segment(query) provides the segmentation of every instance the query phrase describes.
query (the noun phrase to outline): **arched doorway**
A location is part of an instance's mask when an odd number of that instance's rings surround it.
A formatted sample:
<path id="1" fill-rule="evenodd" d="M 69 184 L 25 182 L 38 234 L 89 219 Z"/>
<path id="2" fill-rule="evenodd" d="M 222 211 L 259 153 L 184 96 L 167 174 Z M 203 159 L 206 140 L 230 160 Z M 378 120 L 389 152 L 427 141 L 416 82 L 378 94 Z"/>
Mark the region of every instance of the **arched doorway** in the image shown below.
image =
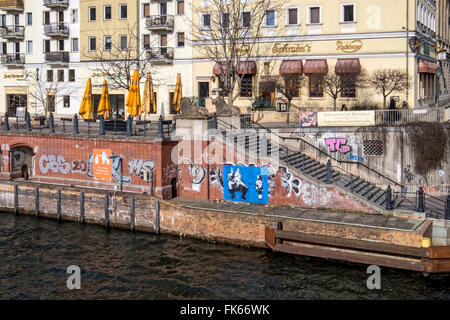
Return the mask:
<path id="1" fill-rule="evenodd" d="M 177 183 L 176 178 L 172 178 L 171 183 L 170 181 L 172 192 L 172 198 L 176 198 L 177 196 Z"/>
<path id="2" fill-rule="evenodd" d="M 21 177 L 27 180 L 30 178 L 33 172 L 33 164 L 34 154 L 33 149 L 25 146 L 12 147 L 11 151 L 12 171 L 15 172 L 20 172 L 20 177 Z"/>

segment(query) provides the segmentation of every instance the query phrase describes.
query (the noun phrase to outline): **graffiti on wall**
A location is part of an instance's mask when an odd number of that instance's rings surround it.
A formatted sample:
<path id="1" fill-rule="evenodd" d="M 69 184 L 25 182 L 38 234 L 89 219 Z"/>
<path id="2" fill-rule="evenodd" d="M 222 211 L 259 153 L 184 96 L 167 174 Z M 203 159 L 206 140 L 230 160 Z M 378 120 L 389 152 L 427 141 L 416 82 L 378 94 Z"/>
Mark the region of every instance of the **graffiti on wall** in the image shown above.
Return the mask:
<path id="1" fill-rule="evenodd" d="M 350 154 L 348 156 L 348 160 L 353 161 L 364 162 L 365 160 L 365 158 L 361 156 L 359 156 L 350 152 Z"/>
<path id="2" fill-rule="evenodd" d="M 196 191 L 200 191 L 201 183 L 205 180 L 206 174 L 207 171 L 205 167 L 200 164 L 197 164 L 189 159 L 186 158 L 183 160 L 189 164 L 189 174 L 191 178 L 192 186 L 192 190 Z"/>
<path id="3" fill-rule="evenodd" d="M 325 144 L 327 145 L 330 152 L 338 152 L 342 154 L 346 154 L 352 150 L 351 145 L 350 147 L 347 143 L 347 139 L 345 138 L 338 138 L 335 137 L 331 138 L 324 138 Z"/>
<path id="4" fill-rule="evenodd" d="M 282 173 L 282 185 L 285 189 L 288 197 L 290 197 L 293 192 L 297 197 L 300 193 L 300 188 L 301 184 L 300 180 L 296 178 L 290 173 L 286 167 L 281 166 L 279 169 Z"/>
<path id="5" fill-rule="evenodd" d="M 244 166 L 223 165 L 223 174 L 226 178 L 224 192 L 224 200 L 239 201 L 253 203 L 261 203 L 265 204 L 268 203 L 268 171 L 266 167 Z"/>
<path id="6" fill-rule="evenodd" d="M 56 174 L 56 173 L 60 173 L 65 175 L 69 173 L 71 169 L 71 167 L 70 163 L 65 160 L 64 156 L 60 155 L 52 155 L 54 154 L 47 155 L 43 154 L 45 155 L 41 155 L 38 162 L 40 171 L 45 175 L 46 174 L 50 171 L 51 171 Z"/>
<path id="7" fill-rule="evenodd" d="M 178 177 L 179 182 L 180 180 L 180 171 L 177 165 L 173 163 L 170 164 L 163 168 L 163 177 L 167 179 L 166 180 L 170 181 L 171 180 L 174 178 Z"/>
<path id="8" fill-rule="evenodd" d="M 213 167 L 210 168 L 209 176 L 210 182 L 211 185 L 216 186 L 222 189 L 223 189 L 223 171 L 221 168 L 213 166 Z"/>
<path id="9" fill-rule="evenodd" d="M 129 173 L 132 176 L 137 176 L 143 178 L 146 172 L 150 174 L 152 173 L 155 167 L 155 163 L 153 161 L 140 159 L 133 159 L 128 161 L 128 165 Z"/>

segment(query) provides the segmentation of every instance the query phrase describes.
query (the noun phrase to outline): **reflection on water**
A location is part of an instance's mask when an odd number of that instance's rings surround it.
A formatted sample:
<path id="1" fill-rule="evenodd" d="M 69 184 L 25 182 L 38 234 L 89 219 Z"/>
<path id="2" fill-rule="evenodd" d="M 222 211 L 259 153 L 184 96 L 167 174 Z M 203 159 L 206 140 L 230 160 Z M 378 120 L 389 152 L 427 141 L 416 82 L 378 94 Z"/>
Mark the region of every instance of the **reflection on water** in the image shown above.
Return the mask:
<path id="1" fill-rule="evenodd" d="M 220 299 L 450 299 L 450 276 L 434 276 L 426 278 L 418 273 L 382 268 L 382 289 L 371 291 L 366 288 L 366 266 L 334 262 L 311 258 L 272 253 L 268 250 L 213 244 L 198 240 L 114 230 L 108 231 L 101 227 L 88 225 L 83 226 L 75 223 L 58 223 L 54 220 L 40 219 L 30 216 L 17 216 L 6 213 L 0 215 L 0 299 Z M 68 290 L 66 286 L 67 275 L 66 270 L 69 265 L 78 265 L 82 269 L 81 290 Z"/>

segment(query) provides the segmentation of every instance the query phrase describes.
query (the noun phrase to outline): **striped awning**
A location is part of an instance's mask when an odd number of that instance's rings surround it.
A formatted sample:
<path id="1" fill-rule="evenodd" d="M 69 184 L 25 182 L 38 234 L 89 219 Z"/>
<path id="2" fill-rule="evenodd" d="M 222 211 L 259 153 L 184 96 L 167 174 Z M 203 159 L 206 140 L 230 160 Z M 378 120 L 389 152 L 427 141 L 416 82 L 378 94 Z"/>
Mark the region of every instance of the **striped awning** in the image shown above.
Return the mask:
<path id="1" fill-rule="evenodd" d="M 240 62 L 239 69 L 239 74 L 256 74 L 257 70 L 255 61 L 247 61 L 245 62 Z M 226 73 L 227 68 L 226 66 L 222 66 L 218 63 L 216 63 L 213 68 L 213 74 L 216 75 L 222 74 L 224 70 Z"/>
<path id="2" fill-rule="evenodd" d="M 437 70 L 437 66 L 438 67 L 436 63 L 434 63 L 427 61 L 423 60 L 419 60 L 418 67 L 418 72 L 421 73 L 425 73 L 436 74 Z"/>
<path id="3" fill-rule="evenodd" d="M 303 71 L 303 67 L 302 60 L 283 60 L 280 66 L 279 73 L 282 74 L 302 74 Z"/>
<path id="4" fill-rule="evenodd" d="M 360 63 L 359 58 L 344 58 L 342 59 L 338 59 L 335 67 L 335 71 L 337 74 L 348 73 L 360 73 L 361 71 L 361 67 Z"/>
<path id="5" fill-rule="evenodd" d="M 303 71 L 306 74 L 327 74 L 328 72 L 328 68 L 327 61 L 324 59 L 312 59 L 310 60 L 306 60 Z"/>

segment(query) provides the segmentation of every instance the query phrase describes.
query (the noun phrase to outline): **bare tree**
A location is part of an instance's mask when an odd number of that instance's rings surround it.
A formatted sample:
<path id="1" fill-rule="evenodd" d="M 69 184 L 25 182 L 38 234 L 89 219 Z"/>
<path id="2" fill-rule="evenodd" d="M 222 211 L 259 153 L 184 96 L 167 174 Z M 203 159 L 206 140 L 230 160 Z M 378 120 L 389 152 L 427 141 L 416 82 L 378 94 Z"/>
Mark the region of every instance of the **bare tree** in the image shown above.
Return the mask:
<path id="1" fill-rule="evenodd" d="M 340 94 L 350 91 L 365 87 L 367 84 L 367 73 L 363 70 L 359 73 L 337 73 L 334 71 L 324 75 L 323 80 L 324 92 L 333 99 L 333 105 L 335 112 L 337 107 L 337 100 Z"/>
<path id="2" fill-rule="evenodd" d="M 276 10 L 282 6 L 285 1 L 249 0 L 206 0 L 207 5 L 193 8 L 194 16 L 192 23 L 192 39 L 194 47 L 203 56 L 214 62 L 218 66 L 221 94 L 226 100 L 229 108 L 233 107 L 233 103 L 241 94 L 241 83 L 243 75 L 241 64 L 250 62 L 250 57 L 261 56 L 260 48 L 258 41 L 259 33 L 268 10 Z"/>
<path id="3" fill-rule="evenodd" d="M 396 92 L 400 92 L 408 88 L 408 81 L 409 77 L 404 70 L 397 69 L 379 69 L 370 74 L 367 80 L 367 84 L 372 88 L 378 93 L 382 94 L 383 98 L 383 108 L 386 109 L 386 99 L 391 93 Z"/>
<path id="4" fill-rule="evenodd" d="M 62 102 L 65 96 L 70 96 L 80 90 L 80 88 L 76 83 L 72 83 L 68 86 L 66 82 L 57 81 L 58 79 L 53 78 L 52 81 L 46 81 L 50 79 L 44 78 L 42 71 L 37 68 L 35 72 L 29 71 L 26 72 L 26 79 L 30 82 L 31 89 L 29 93 L 31 98 L 35 100 L 36 105 L 36 115 L 38 114 L 37 107 L 42 106 L 44 110 L 45 117 L 47 118 L 49 114 L 52 110 L 49 110 L 50 105 L 50 96 L 54 97 L 55 100 L 53 102 L 55 106 Z M 55 76 L 52 72 L 52 77 L 56 77 Z"/>
<path id="5" fill-rule="evenodd" d="M 305 84 L 305 78 L 302 74 L 296 73 L 290 74 L 283 74 L 275 77 L 271 77 L 267 79 L 260 82 L 260 92 L 263 91 L 269 92 L 276 91 L 280 93 L 286 98 L 287 102 L 287 112 L 290 112 L 292 100 L 300 95 L 300 90 Z"/>
<path id="6" fill-rule="evenodd" d="M 95 51 L 84 50 L 82 53 L 86 58 L 96 62 L 96 67 L 92 67 L 93 71 L 108 79 L 108 84 L 114 88 L 121 88 L 128 90 L 131 83 L 133 71 L 138 69 L 140 80 L 145 77 L 147 73 L 151 71 L 151 65 L 150 61 L 147 57 L 148 51 L 139 49 L 139 38 L 137 24 L 133 25 L 127 25 L 127 34 L 120 34 L 126 36 L 126 40 L 121 41 L 118 34 L 110 34 L 103 32 L 102 41 L 98 43 Z M 111 36 L 109 42 L 105 43 L 105 36 Z"/>

